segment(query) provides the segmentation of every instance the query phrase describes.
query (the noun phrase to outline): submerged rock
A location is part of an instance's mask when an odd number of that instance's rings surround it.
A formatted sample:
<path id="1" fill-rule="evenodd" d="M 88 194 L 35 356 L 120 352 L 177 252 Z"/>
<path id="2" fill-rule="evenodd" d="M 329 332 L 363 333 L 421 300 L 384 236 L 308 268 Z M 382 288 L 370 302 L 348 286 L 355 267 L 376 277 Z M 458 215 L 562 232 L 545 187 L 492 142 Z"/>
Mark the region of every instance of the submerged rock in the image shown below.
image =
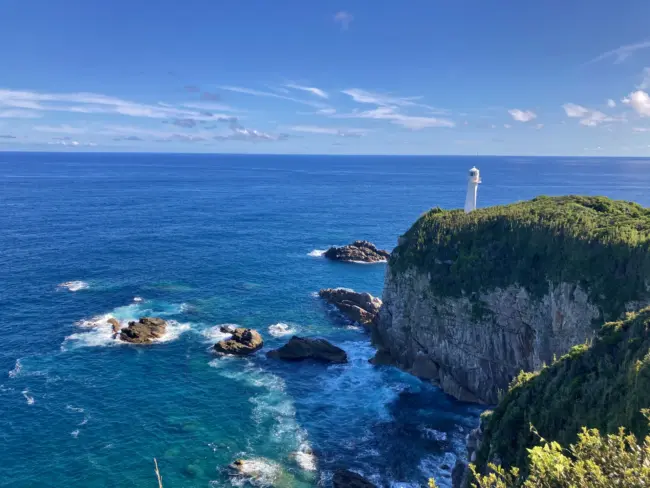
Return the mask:
<path id="1" fill-rule="evenodd" d="M 345 351 L 323 339 L 315 339 L 293 336 L 288 343 L 278 349 L 267 352 L 267 357 L 281 359 L 291 361 L 297 361 L 309 359 L 330 363 L 348 363 L 347 355 Z"/>
<path id="2" fill-rule="evenodd" d="M 242 355 L 248 355 L 257 351 L 263 347 L 263 340 L 260 334 L 256 331 L 252 329 L 242 328 L 237 328 L 231 331 L 222 329 L 223 332 L 233 333 L 230 339 L 220 341 L 213 347 L 217 351 L 225 354 Z"/>
<path id="3" fill-rule="evenodd" d="M 121 329 L 120 338 L 122 341 L 139 344 L 149 343 L 161 337 L 165 334 L 167 326 L 167 322 L 163 319 L 151 317 L 141 317 L 138 322 L 133 321 L 128 323 L 128 327 Z M 115 331 L 115 326 L 113 322 L 110 323 L 112 324 Z"/>
<path id="4" fill-rule="evenodd" d="M 351 244 L 339 247 L 332 247 L 325 252 L 324 256 L 329 259 L 337 261 L 350 262 L 363 262 L 370 263 L 387 261 L 390 255 L 388 251 L 378 249 L 375 245 L 367 241 L 357 240 Z"/>
<path id="5" fill-rule="evenodd" d="M 349 289 L 341 288 L 328 288 L 319 290 L 319 296 L 328 302 L 334 305 L 344 314 L 353 321 L 361 324 L 365 326 L 369 326 L 375 322 L 382 304 L 382 300 L 367 293 L 360 293 Z"/>
<path id="6" fill-rule="evenodd" d="M 332 480 L 333 488 L 376 488 L 376 485 L 375 485 L 357 473 L 348 470 L 340 469 L 334 472 Z"/>

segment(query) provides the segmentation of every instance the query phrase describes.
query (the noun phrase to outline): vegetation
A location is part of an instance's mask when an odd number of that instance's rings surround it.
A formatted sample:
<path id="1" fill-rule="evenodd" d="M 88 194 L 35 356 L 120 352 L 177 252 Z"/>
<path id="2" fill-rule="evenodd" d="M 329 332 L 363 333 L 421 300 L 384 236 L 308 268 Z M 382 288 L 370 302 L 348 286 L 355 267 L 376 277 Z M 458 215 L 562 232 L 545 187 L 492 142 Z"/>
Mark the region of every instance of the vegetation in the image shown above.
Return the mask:
<path id="1" fill-rule="evenodd" d="M 539 297 L 547 293 L 549 281 L 579 283 L 590 293 L 591 300 L 600 307 L 606 320 L 620 318 L 626 303 L 641 299 L 647 295 L 646 283 L 650 275 L 650 210 L 634 203 L 600 197 L 567 196 L 563 197 L 539 197 L 532 200 L 509 205 L 484 208 L 466 214 L 461 210 L 446 211 L 436 207 L 423 215 L 403 237 L 389 261 L 393 273 L 413 267 L 430 274 L 431 287 L 438 296 L 475 296 L 479 292 L 516 284 L 524 287 L 532 294 Z M 475 311 L 480 315 L 481 307 Z"/>
<path id="2" fill-rule="evenodd" d="M 490 465 L 491 472 L 486 475 L 478 474 L 474 466 L 470 466 L 474 477 L 473 488 L 640 488 L 650 486 L 650 436 L 646 436 L 641 446 L 634 435 L 626 433 L 623 427 L 615 434 L 602 436 L 598 430 L 583 428 L 576 444 L 571 445 L 567 452 L 556 442 L 548 442 L 542 439 L 542 445 L 528 450 L 527 476 L 521 476 L 519 468 L 513 467 L 507 472 L 501 466 Z M 430 486 L 436 486 L 434 481 Z"/>
<path id="3" fill-rule="evenodd" d="M 483 437 L 476 459 L 477 472 L 486 473 L 489 461 L 497 459 L 505 471 L 518 467 L 519 472 L 493 471 L 488 478 L 479 478 L 478 487 L 543 486 L 558 487 L 638 486 L 634 484 L 599 484 L 595 481 L 571 483 L 565 480 L 587 480 L 586 476 L 615 476 L 618 481 L 626 469 L 638 476 L 650 476 L 649 442 L 647 437 L 643 446 L 637 446 L 633 436 L 627 436 L 618 428 L 623 427 L 640 440 L 649 433 L 648 421 L 642 411 L 650 406 L 650 306 L 636 313 L 631 313 L 623 320 L 605 324 L 599 331 L 592 344 L 575 346 L 570 352 L 537 373 L 522 373 L 514 379 L 509 390 L 492 413 L 482 416 Z M 565 482 L 553 484 L 522 484 L 521 479 L 533 480 L 542 475 Z M 536 447 L 540 435 L 553 441 Z M 574 444 L 567 454 L 558 446 Z M 595 431 L 586 429 L 596 429 L 611 436 L 602 437 Z"/>

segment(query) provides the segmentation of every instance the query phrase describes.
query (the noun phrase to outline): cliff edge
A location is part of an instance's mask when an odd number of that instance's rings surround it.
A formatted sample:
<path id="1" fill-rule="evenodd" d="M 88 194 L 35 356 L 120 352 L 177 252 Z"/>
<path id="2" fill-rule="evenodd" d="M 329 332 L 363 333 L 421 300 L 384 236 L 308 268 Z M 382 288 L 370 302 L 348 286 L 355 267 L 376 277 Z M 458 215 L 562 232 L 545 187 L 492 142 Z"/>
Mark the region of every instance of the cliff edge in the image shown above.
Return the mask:
<path id="1" fill-rule="evenodd" d="M 461 400 L 495 404 L 519 371 L 534 371 L 594 336 L 600 323 L 619 318 L 627 311 L 635 310 L 650 303 L 650 210 L 633 203 L 600 197 L 567 196 L 563 197 L 539 197 L 529 201 L 482 209 L 466 214 L 461 210 L 446 211 L 436 208 L 423 215 L 399 241 L 389 260 L 383 295 L 383 304 L 373 338 L 378 348 L 377 362 L 389 361 L 421 377 L 438 383 L 445 391 Z"/>

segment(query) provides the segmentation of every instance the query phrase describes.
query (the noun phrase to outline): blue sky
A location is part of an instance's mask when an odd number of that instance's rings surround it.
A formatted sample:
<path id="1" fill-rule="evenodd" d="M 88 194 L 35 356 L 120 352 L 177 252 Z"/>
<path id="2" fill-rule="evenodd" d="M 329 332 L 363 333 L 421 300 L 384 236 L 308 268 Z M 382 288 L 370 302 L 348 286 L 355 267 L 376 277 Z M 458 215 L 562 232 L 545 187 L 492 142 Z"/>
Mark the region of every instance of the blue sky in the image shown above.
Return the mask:
<path id="1" fill-rule="evenodd" d="M 619 3 L 601 0 L 543 1 L 486 0 L 340 1 L 280 0 L 234 1 L 196 0 L 172 1 L 0 0 L 0 150 L 141 151 L 362 154 L 650 155 L 650 2 L 630 0 Z"/>

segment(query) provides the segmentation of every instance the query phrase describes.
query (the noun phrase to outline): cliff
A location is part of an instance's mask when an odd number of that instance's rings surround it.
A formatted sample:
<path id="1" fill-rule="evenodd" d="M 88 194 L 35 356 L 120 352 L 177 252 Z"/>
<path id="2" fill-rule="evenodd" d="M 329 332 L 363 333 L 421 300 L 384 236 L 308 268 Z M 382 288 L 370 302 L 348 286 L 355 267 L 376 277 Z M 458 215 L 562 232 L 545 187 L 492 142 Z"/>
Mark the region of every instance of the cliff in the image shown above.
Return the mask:
<path id="1" fill-rule="evenodd" d="M 648 421 L 641 411 L 650 407 L 650 307 L 630 314 L 624 320 L 605 324 L 599 331 L 592 344 L 574 346 L 566 355 L 536 373 L 522 373 L 513 381 L 509 390 L 494 411 L 482 418 L 482 437 L 473 456 L 478 472 L 484 472 L 489 461 L 507 468 L 517 466 L 525 474 L 528 467 L 529 449 L 539 443 L 539 437 L 530 430 L 531 424 L 544 439 L 559 442 L 563 447 L 575 442 L 582 427 L 596 428 L 602 433 L 616 433 L 621 425 L 641 440 L 649 432 Z"/>
<path id="2" fill-rule="evenodd" d="M 567 196 L 563 197 L 540 197 L 530 201 L 482 209 L 466 214 L 460 210 L 447 211 L 434 209 L 423 215 L 399 241 L 389 260 L 386 276 L 382 307 L 374 336 L 378 349 L 377 361 L 389 361 L 419 376 L 437 382 L 445 391 L 462 400 L 495 403 L 519 371 L 536 371 L 570 349 L 594 336 L 598 324 L 650 303 L 650 210 L 633 203 L 598 197 Z"/>

